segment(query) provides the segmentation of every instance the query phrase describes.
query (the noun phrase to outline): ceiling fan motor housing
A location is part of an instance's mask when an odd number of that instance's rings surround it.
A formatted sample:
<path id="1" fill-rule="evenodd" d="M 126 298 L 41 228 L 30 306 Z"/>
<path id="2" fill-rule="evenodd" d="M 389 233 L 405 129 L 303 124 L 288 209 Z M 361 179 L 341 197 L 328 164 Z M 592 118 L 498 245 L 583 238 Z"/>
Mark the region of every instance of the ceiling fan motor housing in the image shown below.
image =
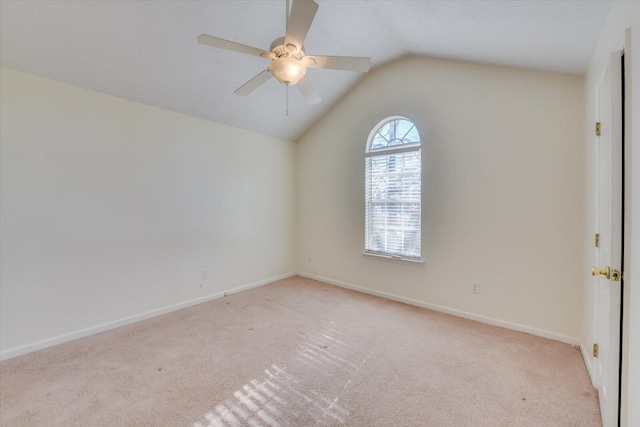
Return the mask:
<path id="1" fill-rule="evenodd" d="M 299 49 L 294 45 L 292 44 L 285 46 L 285 37 L 279 37 L 272 42 L 270 47 L 270 51 L 278 58 L 283 56 L 287 56 L 294 57 L 301 60 L 304 56 L 303 48 Z"/>

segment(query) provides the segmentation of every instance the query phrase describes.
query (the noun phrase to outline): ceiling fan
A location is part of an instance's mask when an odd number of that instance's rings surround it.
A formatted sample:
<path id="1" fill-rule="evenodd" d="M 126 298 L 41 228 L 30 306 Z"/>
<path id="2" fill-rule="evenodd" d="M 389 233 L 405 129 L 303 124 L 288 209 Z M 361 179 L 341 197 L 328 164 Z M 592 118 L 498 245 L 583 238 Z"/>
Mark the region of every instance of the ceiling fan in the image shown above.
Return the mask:
<path id="1" fill-rule="evenodd" d="M 287 20 L 286 35 L 273 41 L 268 51 L 204 34 L 200 35 L 197 39 L 199 44 L 215 47 L 238 52 L 271 60 L 270 66 L 233 92 L 244 97 L 274 76 L 281 83 L 288 86 L 296 85 L 303 96 L 310 105 L 320 102 L 320 97 L 306 75 L 307 68 L 318 68 L 365 72 L 369 70 L 371 63 L 370 58 L 364 57 L 322 56 L 306 55 L 303 49 L 303 43 L 318 9 L 318 4 L 313 0 L 293 0 L 290 14 Z"/>

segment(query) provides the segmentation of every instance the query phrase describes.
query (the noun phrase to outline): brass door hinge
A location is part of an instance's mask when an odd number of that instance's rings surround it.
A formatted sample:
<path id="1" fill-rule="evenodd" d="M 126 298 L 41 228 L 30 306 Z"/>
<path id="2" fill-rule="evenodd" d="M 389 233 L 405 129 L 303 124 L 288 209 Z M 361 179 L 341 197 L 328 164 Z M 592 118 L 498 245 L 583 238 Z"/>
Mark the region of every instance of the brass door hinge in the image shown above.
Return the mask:
<path id="1" fill-rule="evenodd" d="M 599 233 L 596 233 L 594 239 L 595 247 L 598 248 L 599 246 L 599 240 L 600 236 Z"/>
<path id="2" fill-rule="evenodd" d="M 600 136 L 601 134 L 601 129 L 600 131 L 601 125 L 601 123 L 600 122 L 596 122 L 595 125 L 595 130 L 596 136 Z"/>
<path id="3" fill-rule="evenodd" d="M 598 344 L 595 344 L 594 342 L 593 347 L 593 357 L 596 358 L 598 357 Z"/>

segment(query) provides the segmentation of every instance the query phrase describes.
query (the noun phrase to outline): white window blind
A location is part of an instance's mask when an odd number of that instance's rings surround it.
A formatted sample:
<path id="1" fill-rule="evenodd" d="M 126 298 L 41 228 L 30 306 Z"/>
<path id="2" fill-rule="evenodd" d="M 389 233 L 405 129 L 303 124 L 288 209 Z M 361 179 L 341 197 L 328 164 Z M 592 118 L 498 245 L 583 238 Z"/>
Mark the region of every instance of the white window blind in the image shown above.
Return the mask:
<path id="1" fill-rule="evenodd" d="M 384 123 L 370 138 L 365 159 L 365 172 L 366 180 L 365 187 L 366 210 L 365 253 L 377 254 L 416 260 L 421 259 L 421 150 L 419 137 L 412 123 L 402 118 L 395 118 Z"/>

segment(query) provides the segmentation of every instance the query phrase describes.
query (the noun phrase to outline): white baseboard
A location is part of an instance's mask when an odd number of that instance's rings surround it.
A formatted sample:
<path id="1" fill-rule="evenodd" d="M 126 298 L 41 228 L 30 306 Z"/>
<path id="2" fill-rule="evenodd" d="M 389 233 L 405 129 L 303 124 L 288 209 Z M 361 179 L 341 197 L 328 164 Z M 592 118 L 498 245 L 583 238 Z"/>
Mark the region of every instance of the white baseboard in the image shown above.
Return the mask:
<path id="1" fill-rule="evenodd" d="M 64 343 L 141 321 L 199 304 L 209 301 L 264 285 L 296 275 L 296 273 L 288 273 L 282 275 L 266 279 L 202 297 L 127 317 L 122 319 L 83 329 L 66 334 L 42 340 L 22 346 L 8 349 L 4 351 L 0 352 L 0 361 Z"/>
<path id="2" fill-rule="evenodd" d="M 511 322 L 501 320 L 446 307 L 428 303 L 419 300 L 408 298 L 385 292 L 374 290 L 344 282 L 338 281 L 323 277 L 317 276 L 302 272 L 298 272 L 297 275 L 327 283 L 333 285 L 372 295 L 436 311 L 484 323 L 534 335 L 566 343 L 575 346 L 581 346 L 580 340 L 576 338 Z"/>

